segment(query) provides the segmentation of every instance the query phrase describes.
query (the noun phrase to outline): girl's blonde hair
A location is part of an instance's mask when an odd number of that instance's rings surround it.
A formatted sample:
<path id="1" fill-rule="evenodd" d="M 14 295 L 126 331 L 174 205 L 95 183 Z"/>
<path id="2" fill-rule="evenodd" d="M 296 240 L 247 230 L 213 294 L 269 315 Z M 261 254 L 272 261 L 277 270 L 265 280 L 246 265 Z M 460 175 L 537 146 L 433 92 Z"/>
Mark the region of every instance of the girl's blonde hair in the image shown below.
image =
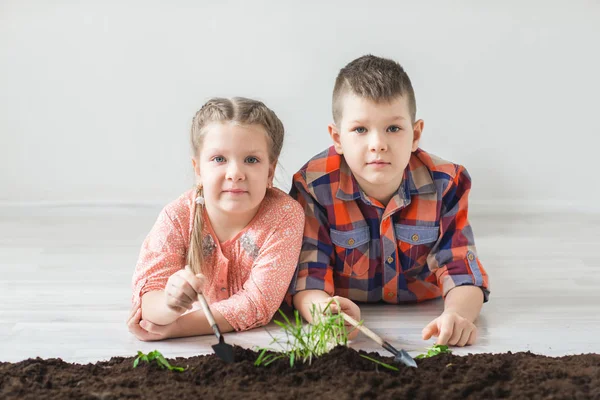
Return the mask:
<path id="1" fill-rule="evenodd" d="M 243 125 L 259 125 L 264 128 L 267 134 L 267 141 L 269 148 L 269 164 L 276 164 L 282 148 L 284 136 L 284 128 L 282 123 L 275 113 L 263 103 L 259 101 L 241 97 L 232 98 L 213 98 L 206 102 L 193 118 L 190 137 L 194 157 L 199 157 L 207 127 L 210 123 L 233 123 Z M 187 256 L 187 263 L 195 274 L 202 272 L 204 255 L 203 250 L 202 225 L 203 208 L 202 204 L 196 204 L 194 219 Z M 202 194 L 202 186 L 197 186 L 196 197 Z"/>

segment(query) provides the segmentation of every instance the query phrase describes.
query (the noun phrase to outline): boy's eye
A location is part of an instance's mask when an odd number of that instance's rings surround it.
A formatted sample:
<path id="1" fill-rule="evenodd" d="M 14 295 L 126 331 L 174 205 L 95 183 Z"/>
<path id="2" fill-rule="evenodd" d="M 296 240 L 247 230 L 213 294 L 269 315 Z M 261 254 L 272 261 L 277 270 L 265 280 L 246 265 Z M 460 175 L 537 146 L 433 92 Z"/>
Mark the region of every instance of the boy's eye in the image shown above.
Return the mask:
<path id="1" fill-rule="evenodd" d="M 367 132 L 366 128 L 362 127 L 358 127 L 354 129 L 355 132 L 360 134 L 365 133 Z"/>
<path id="2" fill-rule="evenodd" d="M 259 162 L 258 158 L 257 158 L 253 156 L 250 156 L 246 158 L 246 162 L 252 164 L 257 163 Z"/>
<path id="3" fill-rule="evenodd" d="M 389 132 L 397 132 L 401 130 L 401 128 L 397 126 L 390 126 L 388 129 Z"/>
<path id="4" fill-rule="evenodd" d="M 222 156 L 214 156 L 212 160 L 218 163 L 220 163 L 225 162 L 225 158 Z"/>

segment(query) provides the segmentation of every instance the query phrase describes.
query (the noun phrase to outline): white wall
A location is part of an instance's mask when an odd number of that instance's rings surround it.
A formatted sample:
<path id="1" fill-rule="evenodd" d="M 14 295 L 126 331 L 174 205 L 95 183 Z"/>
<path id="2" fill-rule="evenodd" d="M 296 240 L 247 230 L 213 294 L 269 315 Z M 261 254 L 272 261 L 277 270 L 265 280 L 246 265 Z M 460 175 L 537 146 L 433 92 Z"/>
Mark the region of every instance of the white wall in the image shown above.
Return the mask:
<path id="1" fill-rule="evenodd" d="M 473 179 L 472 206 L 527 208 L 554 206 L 599 211 L 600 186 L 595 182 L 600 129 L 598 113 L 600 89 L 600 3 L 593 1 L 388 1 L 168 1 L 84 1 L 0 0 L 0 204 L 48 203 L 55 204 L 164 204 L 193 183 L 188 146 L 188 129 L 193 114 L 208 97 L 238 95 L 262 99 L 277 112 L 288 130 L 281 163 L 288 174 L 280 175 L 281 185 L 288 188 L 291 175 L 310 157 L 329 144 L 326 126 L 330 119 L 330 99 L 335 75 L 347 62 L 367 52 L 400 60 L 410 75 L 417 94 L 418 116 L 426 120 L 422 148 L 468 167 Z"/>

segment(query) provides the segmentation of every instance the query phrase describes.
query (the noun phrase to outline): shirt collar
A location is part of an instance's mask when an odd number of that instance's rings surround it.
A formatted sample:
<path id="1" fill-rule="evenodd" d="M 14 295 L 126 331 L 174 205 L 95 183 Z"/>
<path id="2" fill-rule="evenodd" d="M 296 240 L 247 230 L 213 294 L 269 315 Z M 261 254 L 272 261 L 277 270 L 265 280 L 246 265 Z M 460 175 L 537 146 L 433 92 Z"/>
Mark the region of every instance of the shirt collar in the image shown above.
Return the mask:
<path id="1" fill-rule="evenodd" d="M 390 201 L 394 201 L 399 205 L 409 205 L 411 196 L 435 193 L 436 191 L 432 176 L 429 170 L 417 156 L 421 150 L 419 149 L 412 153 L 407 166 L 404 172 L 403 179 L 397 191 Z M 336 194 L 336 198 L 346 201 L 350 201 L 362 198 L 366 203 L 370 204 L 362 190 L 361 190 L 344 157 L 341 157 L 339 182 Z"/>

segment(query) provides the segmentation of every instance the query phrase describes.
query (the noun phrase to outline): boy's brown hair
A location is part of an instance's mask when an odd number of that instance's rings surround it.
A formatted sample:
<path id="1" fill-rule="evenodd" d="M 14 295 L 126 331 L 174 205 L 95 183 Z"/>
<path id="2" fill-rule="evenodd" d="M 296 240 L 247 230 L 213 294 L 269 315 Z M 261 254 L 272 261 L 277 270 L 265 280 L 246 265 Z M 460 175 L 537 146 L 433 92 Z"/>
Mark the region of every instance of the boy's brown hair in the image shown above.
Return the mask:
<path id="1" fill-rule="evenodd" d="M 411 81 L 401 65 L 395 61 L 371 55 L 365 55 L 352 61 L 340 70 L 334 86 L 332 108 L 334 121 L 338 124 L 342 117 L 343 105 L 343 98 L 348 92 L 376 102 L 385 101 L 390 101 L 400 96 L 406 97 L 412 122 L 416 121 L 416 101 Z"/>

